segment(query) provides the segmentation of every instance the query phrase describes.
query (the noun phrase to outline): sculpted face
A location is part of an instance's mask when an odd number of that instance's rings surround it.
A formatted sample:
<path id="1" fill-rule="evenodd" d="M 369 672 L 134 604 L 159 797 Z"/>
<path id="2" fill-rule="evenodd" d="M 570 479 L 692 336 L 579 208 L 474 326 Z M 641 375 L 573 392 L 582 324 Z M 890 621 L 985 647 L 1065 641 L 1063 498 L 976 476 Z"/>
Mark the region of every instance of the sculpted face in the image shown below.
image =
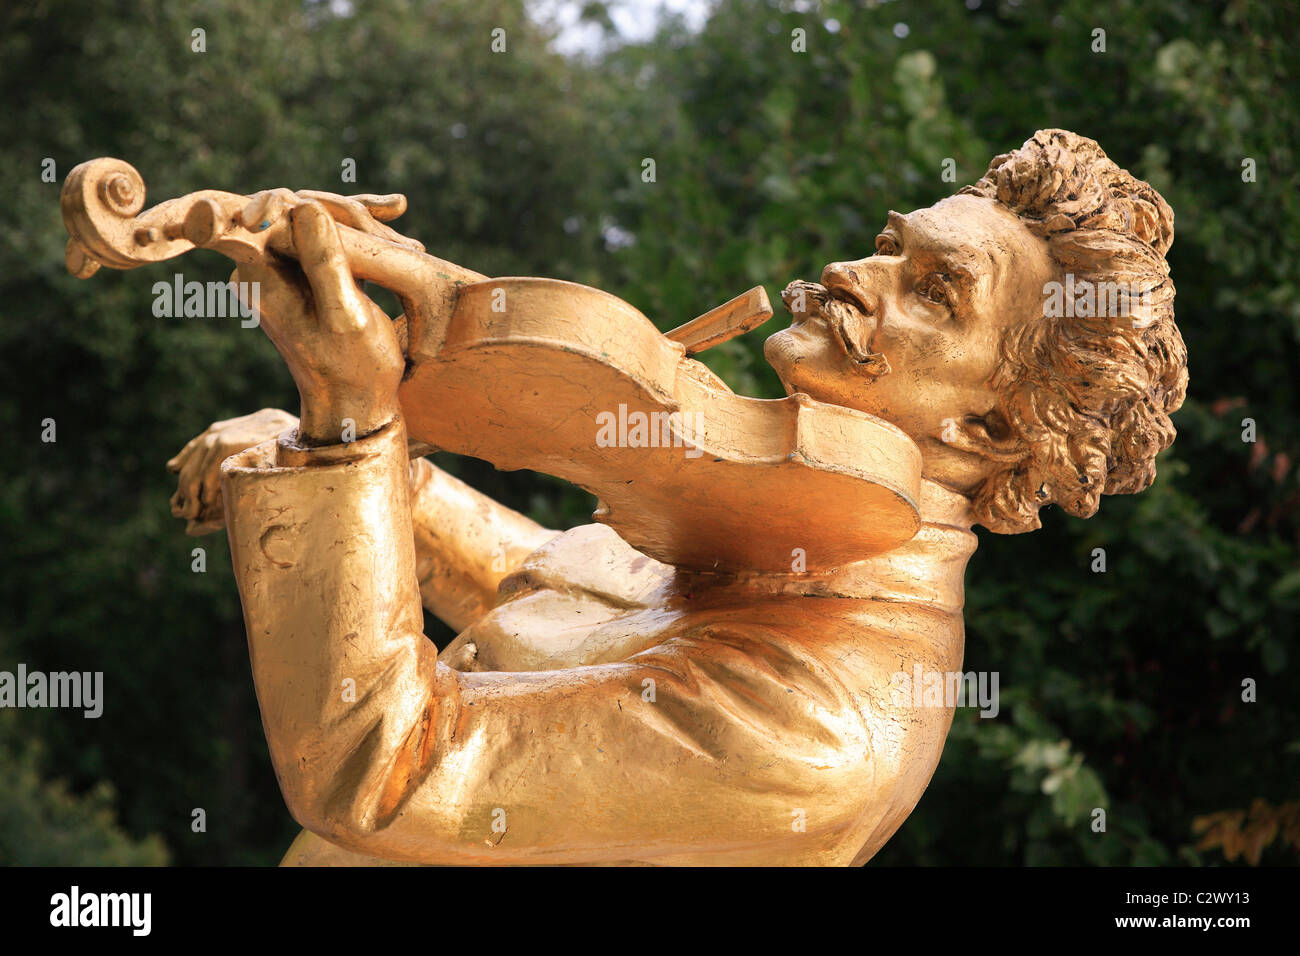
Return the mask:
<path id="1" fill-rule="evenodd" d="M 1058 277 L 1045 241 L 1031 233 L 1013 212 L 985 196 L 957 195 L 906 215 L 890 212 L 871 257 L 826 265 L 821 286 L 796 281 L 782 295 L 793 315 L 792 325 L 767 339 L 764 353 L 789 393 L 803 392 L 818 400 L 862 410 L 903 428 L 922 449 L 926 476 L 963 491 L 983 476 L 978 457 L 954 449 L 942 439 L 951 419 L 996 443 L 1000 425 L 984 419 L 997 403 L 989 382 L 999 360 L 999 343 L 1007 328 L 1042 315 L 1043 284 Z"/>

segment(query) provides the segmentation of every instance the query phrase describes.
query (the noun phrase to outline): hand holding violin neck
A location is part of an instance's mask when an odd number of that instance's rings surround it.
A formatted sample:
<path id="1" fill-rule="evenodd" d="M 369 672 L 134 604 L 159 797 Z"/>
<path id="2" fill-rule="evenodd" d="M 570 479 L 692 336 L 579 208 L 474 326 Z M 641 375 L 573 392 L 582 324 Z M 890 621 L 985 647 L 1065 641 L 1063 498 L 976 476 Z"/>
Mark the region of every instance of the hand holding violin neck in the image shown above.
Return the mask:
<path id="1" fill-rule="evenodd" d="M 100 158 L 80 164 L 69 174 L 62 192 L 62 214 L 70 236 L 64 256 L 71 274 L 86 279 L 102 265 L 123 270 L 170 259 L 196 248 L 212 249 L 243 265 L 263 261 L 271 253 L 296 260 L 300 257 L 284 211 L 304 202 L 318 202 L 336 219 L 349 270 L 356 279 L 372 281 L 396 293 L 406 310 L 411 341 L 417 340 L 427 322 L 450 311 L 458 286 L 486 278 L 469 270 L 425 253 L 419 243 L 405 239 L 377 221 L 392 218 L 406 206 L 403 196 L 346 197 L 312 191 L 271 190 L 253 197 L 206 189 L 144 209 L 145 190 L 142 178 L 132 166 L 118 159 Z M 249 223 L 245 216 L 259 198 L 272 194 L 280 198 L 278 206 L 262 202 L 266 217 Z"/>

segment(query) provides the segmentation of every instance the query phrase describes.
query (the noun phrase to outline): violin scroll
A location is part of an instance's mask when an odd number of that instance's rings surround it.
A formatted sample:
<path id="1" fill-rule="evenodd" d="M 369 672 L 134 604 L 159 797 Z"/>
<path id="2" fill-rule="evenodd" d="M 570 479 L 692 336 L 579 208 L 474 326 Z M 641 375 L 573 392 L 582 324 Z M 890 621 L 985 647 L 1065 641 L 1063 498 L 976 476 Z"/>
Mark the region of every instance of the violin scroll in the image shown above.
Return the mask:
<path id="1" fill-rule="evenodd" d="M 104 265 L 121 271 L 174 258 L 196 248 L 212 249 L 239 263 L 261 260 L 271 253 L 297 259 L 291 228 L 248 229 L 238 216 L 250 200 L 247 196 L 215 190 L 200 190 L 144 210 L 145 184 L 137 169 L 116 158 L 99 158 L 77 165 L 66 179 L 61 198 L 63 219 L 70 235 L 64 256 L 70 274 L 86 279 Z M 450 314 L 460 287 L 486 278 L 482 275 L 426 253 L 416 243 L 402 244 L 339 222 L 337 227 L 351 272 L 359 280 L 370 280 L 394 292 L 403 304 L 410 341 L 418 347 L 430 333 L 436 342 L 437 330 Z M 379 217 L 392 219 L 405 206 L 390 197 L 360 197 L 388 201 Z M 300 198 L 309 201 L 327 195 L 305 191 Z"/>
<path id="2" fill-rule="evenodd" d="M 80 164 L 68 175 L 61 196 L 63 219 L 71 237 L 64 256 L 71 274 L 86 279 L 102 266 L 125 270 L 179 256 L 190 249 L 211 244 L 246 200 L 236 194 L 205 190 L 163 203 L 143 213 L 146 193 L 143 179 L 134 167 L 119 159 L 101 158 Z"/>
<path id="3" fill-rule="evenodd" d="M 503 469 L 530 469 L 555 475 L 590 491 L 601 500 L 596 516 L 645 554 L 680 567 L 716 571 L 789 571 L 792 555 L 814 540 L 823 544 L 807 556 L 807 571 L 827 570 L 900 545 L 919 530 L 920 451 L 903 432 L 873 416 L 799 396 L 767 401 L 738 396 L 691 356 L 752 328 L 772 315 L 766 294 L 760 286 L 664 335 L 631 304 L 600 290 L 554 279 L 485 277 L 412 247 L 340 222 L 337 227 L 351 273 L 396 292 L 405 310 L 407 375 L 398 393 L 410 437 L 431 447 L 482 458 Z M 194 248 L 214 249 L 238 263 L 263 260 L 270 254 L 298 258 L 286 217 L 248 229 L 240 216 L 250 197 L 210 189 L 146 208 L 141 174 L 120 159 L 100 158 L 75 167 L 62 190 L 62 213 L 69 232 L 66 259 L 70 273 L 85 279 L 102 266 L 123 270 L 176 257 Z"/>

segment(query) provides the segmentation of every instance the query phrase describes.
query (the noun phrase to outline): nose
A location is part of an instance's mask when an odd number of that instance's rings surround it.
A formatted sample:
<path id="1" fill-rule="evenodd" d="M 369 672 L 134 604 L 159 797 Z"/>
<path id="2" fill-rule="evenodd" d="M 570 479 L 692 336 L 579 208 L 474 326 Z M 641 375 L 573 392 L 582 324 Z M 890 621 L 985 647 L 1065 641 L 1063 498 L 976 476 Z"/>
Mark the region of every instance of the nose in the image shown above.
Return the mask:
<path id="1" fill-rule="evenodd" d="M 870 316 L 879 316 L 880 302 L 878 295 L 868 287 L 870 283 L 867 265 L 869 260 L 864 258 L 859 260 L 830 263 L 824 268 L 821 279 L 821 284 L 831 291 L 847 295 L 857 301 L 863 312 Z"/>

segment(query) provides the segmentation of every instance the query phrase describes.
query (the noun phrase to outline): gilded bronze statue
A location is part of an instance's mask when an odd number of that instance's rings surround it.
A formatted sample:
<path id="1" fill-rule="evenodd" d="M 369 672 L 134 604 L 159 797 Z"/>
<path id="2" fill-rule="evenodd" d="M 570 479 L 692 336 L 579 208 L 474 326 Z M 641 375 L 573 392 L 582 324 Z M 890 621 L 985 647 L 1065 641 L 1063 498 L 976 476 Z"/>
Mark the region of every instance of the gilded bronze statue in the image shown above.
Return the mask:
<path id="1" fill-rule="evenodd" d="M 227 527 L 242 602 L 254 679 L 272 761 L 289 811 L 304 828 L 285 864 L 863 864 L 900 828 L 931 780 L 953 717 L 953 706 L 917 706 L 890 691 L 894 674 L 960 672 L 963 658 L 963 578 L 978 524 L 1001 534 L 1034 530 L 1044 504 L 1088 518 L 1104 494 L 1138 493 L 1151 483 L 1188 383 L 1167 261 L 1174 215 L 1156 191 L 1113 163 L 1092 139 L 1048 129 L 993 162 L 980 181 L 924 210 L 889 215 L 871 256 L 827 265 L 819 283 L 792 282 L 782 297 L 794 320 L 764 345 L 789 397 L 768 402 L 736 395 L 693 355 L 771 315 L 758 289 L 666 335 L 625 301 L 587 287 L 541 278 L 488 278 L 439 259 L 385 225 L 406 207 L 403 198 L 273 190 L 247 197 L 207 190 L 142 211 L 144 183 L 126 163 L 98 159 L 73 170 L 63 192 L 70 270 L 85 278 L 100 265 L 127 269 L 203 246 L 232 257 L 238 283 L 257 283 L 261 325 L 283 356 L 302 397 L 299 419 L 273 409 L 212 425 L 168 463 L 180 476 L 172 511 L 196 534 Z M 599 497 L 598 522 L 559 533 L 491 500 L 418 456 L 432 447 L 562 476 Z M 459 633 L 441 655 L 423 633 L 421 604 Z M 393 321 L 363 293 L 359 279 L 393 290 L 405 312 Z"/>

